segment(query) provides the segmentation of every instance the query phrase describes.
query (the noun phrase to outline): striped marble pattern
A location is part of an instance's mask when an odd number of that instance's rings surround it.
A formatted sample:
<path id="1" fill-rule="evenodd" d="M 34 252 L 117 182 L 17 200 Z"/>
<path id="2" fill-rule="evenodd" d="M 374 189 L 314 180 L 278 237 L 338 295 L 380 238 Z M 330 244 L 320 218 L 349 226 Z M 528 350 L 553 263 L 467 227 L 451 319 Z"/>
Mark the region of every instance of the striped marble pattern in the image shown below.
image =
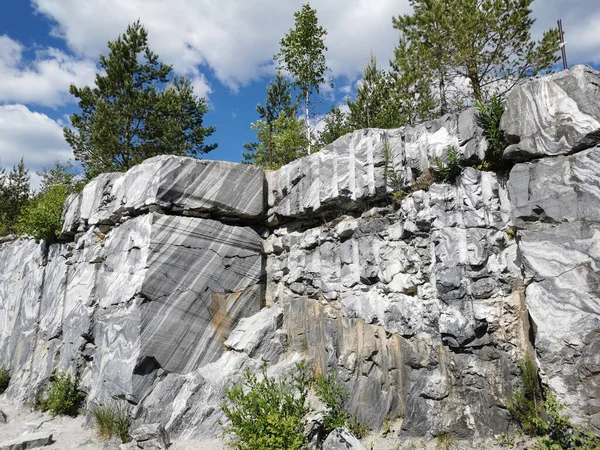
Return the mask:
<path id="1" fill-rule="evenodd" d="M 530 224 L 539 227 L 556 222 L 593 221 L 600 221 L 600 147 L 596 147 L 568 156 L 562 156 L 551 158 L 545 158 L 534 162 L 518 164 L 511 171 L 508 186 L 509 194 L 512 206 L 512 217 L 516 225 L 523 226 Z"/>
<path id="2" fill-rule="evenodd" d="M 99 266 L 94 296 L 96 305 L 94 341 L 96 347 L 91 370 L 91 397 L 99 401 L 111 395 L 121 395 L 137 402 L 151 385 L 156 369 L 161 368 L 169 372 L 186 373 L 216 360 L 224 351 L 223 344 L 238 321 L 259 311 L 262 303 L 262 287 L 259 281 L 262 273 L 262 240 L 251 228 L 224 225 L 220 222 L 207 219 L 162 215 L 154 213 L 132 219 L 113 229 L 104 242 L 104 257 Z"/>
<path id="3" fill-rule="evenodd" d="M 217 218 L 222 217 L 256 220 L 260 219 L 264 213 L 264 172 L 257 167 L 227 162 L 199 160 L 192 158 L 169 156 L 158 156 L 147 160 L 123 174 L 104 174 L 97 177 L 85 187 L 79 198 L 70 198 L 65 211 L 64 233 L 72 233 L 83 225 L 114 224 L 123 217 L 142 214 L 151 210 L 159 210 L 184 215 L 210 215 Z"/>
<path id="4" fill-rule="evenodd" d="M 32 240 L 17 241 L 0 244 L 0 367 L 5 367 L 11 371 L 11 376 L 15 376 L 9 387 L 8 392 L 10 396 L 21 400 L 27 398 L 38 329 L 37 324 L 40 314 L 39 298 L 41 293 L 44 272 L 43 259 L 43 246 Z"/>
<path id="5" fill-rule="evenodd" d="M 402 188 L 408 188 L 423 171 L 431 167 L 433 158 L 446 159 L 450 149 L 454 147 L 462 158 L 477 160 L 483 158 L 487 145 L 477 124 L 473 109 L 469 109 L 460 114 L 449 115 L 418 125 L 391 130 L 369 129 L 355 131 L 340 138 L 320 151 L 295 161 L 273 172 L 267 172 L 269 215 L 275 214 L 281 217 L 315 217 L 328 209 L 339 210 L 361 209 L 365 202 L 379 199 L 392 190 L 385 168 L 394 169 Z M 386 142 L 390 159 L 386 161 Z"/>
<path id="6" fill-rule="evenodd" d="M 544 156 L 553 156 L 570 153 L 592 147 L 600 143 L 600 73 L 588 66 L 578 65 L 568 70 L 546 77 L 529 81 L 511 91 L 507 98 L 504 114 L 501 121 L 501 126 L 510 144 L 504 154 L 504 158 L 517 161 L 525 161 Z"/>

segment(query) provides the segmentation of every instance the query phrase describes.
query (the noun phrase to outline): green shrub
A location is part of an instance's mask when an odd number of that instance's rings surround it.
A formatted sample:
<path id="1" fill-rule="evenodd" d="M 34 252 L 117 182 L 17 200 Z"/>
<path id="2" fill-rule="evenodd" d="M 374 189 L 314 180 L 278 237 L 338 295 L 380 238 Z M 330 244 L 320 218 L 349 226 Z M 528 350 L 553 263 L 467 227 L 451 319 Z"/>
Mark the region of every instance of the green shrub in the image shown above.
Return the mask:
<path id="1" fill-rule="evenodd" d="M 495 93 L 486 104 L 480 101 L 474 103 L 478 113 L 477 121 L 483 130 L 483 134 L 488 143 L 488 148 L 484 160 L 479 168 L 482 170 L 500 171 L 506 169 L 506 165 L 503 161 L 503 154 L 507 144 L 504 134 L 500 127 L 500 120 L 504 111 L 504 104 L 502 98 Z"/>
<path id="2" fill-rule="evenodd" d="M 350 432 L 358 439 L 362 439 L 368 435 L 370 431 L 370 427 L 369 426 L 359 422 L 356 415 L 354 415 L 352 420 L 347 422 L 347 427 Z"/>
<path id="3" fill-rule="evenodd" d="M 4 367 L 0 367 L 0 394 L 4 393 L 5 391 L 8 387 L 10 379 L 10 375 L 9 370 Z"/>
<path id="4" fill-rule="evenodd" d="M 55 372 L 52 377 L 50 384 L 41 395 L 36 405 L 36 409 L 46 412 L 50 412 L 53 416 L 62 415 L 76 416 L 79 408 L 84 400 L 84 393 L 79 390 L 77 378 L 73 379 L 70 373 L 64 372 Z"/>
<path id="5" fill-rule="evenodd" d="M 534 448 L 541 450 L 600 450 L 600 439 L 590 431 L 581 427 L 572 424 L 568 415 L 563 413 L 564 405 L 557 401 L 556 397 L 551 393 L 549 393 L 544 404 L 544 408 L 546 428 L 546 435 L 540 439 Z"/>
<path id="6" fill-rule="evenodd" d="M 454 146 L 448 150 L 448 152 L 446 161 L 436 157 L 432 158 L 431 162 L 436 166 L 435 172 L 438 180 L 448 182 L 454 182 L 457 177 L 462 173 L 463 167 L 457 150 Z"/>
<path id="7" fill-rule="evenodd" d="M 119 438 L 123 443 L 130 442 L 129 433 L 130 419 L 127 410 L 122 403 L 112 403 L 107 405 L 102 405 L 95 409 L 93 413 L 95 421 L 95 426 L 99 435 L 103 438 L 108 439 L 114 436 Z"/>
<path id="8" fill-rule="evenodd" d="M 525 432 L 531 435 L 539 435 L 544 434 L 547 430 L 547 425 L 542 418 L 544 398 L 544 393 L 540 383 L 537 368 L 535 364 L 530 358 L 526 358 L 519 366 L 521 373 L 521 389 L 512 395 L 506 405 L 509 412 L 514 419 L 521 424 Z"/>
<path id="9" fill-rule="evenodd" d="M 55 185 L 50 187 L 44 192 L 41 193 L 28 203 L 21 211 L 16 227 L 18 233 L 23 234 L 28 234 L 39 240 L 43 240 L 49 243 L 53 242 L 57 238 L 61 231 L 62 225 L 62 212 L 64 203 L 71 191 L 67 185 Z"/>
<path id="10" fill-rule="evenodd" d="M 244 373 L 244 381 L 240 384 L 235 384 L 226 390 L 226 398 L 220 407 L 230 422 L 227 430 L 236 434 L 239 440 L 233 443 L 234 447 L 241 450 L 294 450 L 303 448 L 307 443 L 304 434 L 304 418 L 310 409 L 306 401 L 311 378 L 311 371 L 306 363 L 298 363 L 295 370 L 283 375 L 278 379 L 267 376 L 266 364 L 262 366 L 262 379 L 248 369 Z"/>
<path id="11" fill-rule="evenodd" d="M 544 392 L 540 384 L 537 369 L 532 359 L 526 358 L 524 362 L 520 364 L 522 389 L 515 393 L 507 403 L 508 410 L 513 418 L 520 423 L 526 433 L 535 436 L 542 436 L 533 448 L 541 450 L 600 450 L 600 439 L 588 430 L 570 423 L 570 417 L 562 412 L 564 407 L 551 392 Z"/>
<path id="12" fill-rule="evenodd" d="M 327 412 L 323 420 L 324 430 L 324 434 L 327 435 L 336 428 L 346 425 L 349 415 L 344 408 L 349 395 L 344 386 L 337 380 L 331 371 L 326 374 L 319 373 L 315 376 L 314 385 L 315 391 L 320 400 L 327 406 Z"/>

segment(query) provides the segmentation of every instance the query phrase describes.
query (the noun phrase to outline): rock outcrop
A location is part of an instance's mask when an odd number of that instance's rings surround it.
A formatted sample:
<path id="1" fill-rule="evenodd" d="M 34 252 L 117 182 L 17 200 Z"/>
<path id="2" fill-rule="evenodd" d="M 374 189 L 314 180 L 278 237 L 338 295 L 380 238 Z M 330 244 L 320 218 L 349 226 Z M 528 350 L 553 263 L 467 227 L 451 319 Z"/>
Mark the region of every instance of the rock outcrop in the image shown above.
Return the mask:
<path id="1" fill-rule="evenodd" d="M 237 164 L 156 156 L 124 174 L 102 174 L 66 202 L 63 242 L 46 248 L 30 239 L 0 243 L 0 365 L 12 369 L 8 397 L 21 401 L 32 400 L 56 368 L 77 373 L 86 392 L 88 410 L 113 398 L 126 400 L 135 425 L 154 424 L 174 438 L 206 438 L 220 434 L 221 404 L 227 387 L 247 369 L 257 372 L 267 359 L 270 374 L 279 374 L 307 358 L 321 371 L 332 371 L 350 392 L 349 411 L 360 422 L 379 429 L 386 420 L 400 419 L 404 436 L 434 436 L 449 432 L 461 439 L 489 436 L 506 430 L 510 421 L 504 404 L 518 382 L 518 364 L 526 354 L 534 355 L 545 381 L 576 420 L 600 432 L 600 292 L 600 170 L 598 73 L 587 67 L 577 68 L 524 84 L 510 93 L 502 123 L 511 143 L 504 156 L 517 162 L 507 177 L 467 167 L 454 183 L 427 183 L 432 157 L 444 158 L 453 147 L 466 164 L 484 159 L 487 146 L 473 109 L 416 126 L 392 130 L 362 130 L 346 135 L 324 149 L 272 172 Z M 390 191 L 402 190 L 402 201 L 391 205 Z"/>

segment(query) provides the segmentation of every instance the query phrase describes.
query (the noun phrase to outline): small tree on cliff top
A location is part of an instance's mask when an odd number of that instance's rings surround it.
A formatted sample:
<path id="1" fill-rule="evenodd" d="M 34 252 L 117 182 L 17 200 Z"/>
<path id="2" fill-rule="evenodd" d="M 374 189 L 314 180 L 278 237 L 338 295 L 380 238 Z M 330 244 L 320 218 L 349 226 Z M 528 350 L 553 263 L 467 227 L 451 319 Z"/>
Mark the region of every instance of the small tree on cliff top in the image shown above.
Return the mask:
<path id="1" fill-rule="evenodd" d="M 290 73 L 295 80 L 296 86 L 300 89 L 305 107 L 305 117 L 306 135 L 308 143 L 308 154 L 311 150 L 311 137 L 309 108 L 311 94 L 320 92 L 320 84 L 325 82 L 324 74 L 328 70 L 324 53 L 327 49 L 324 44 L 324 36 L 328 33 L 323 27 L 319 26 L 315 10 L 311 8 L 309 4 L 305 4 L 300 11 L 294 13 L 295 21 L 295 27 L 288 32 L 280 42 L 280 52 L 274 56 L 281 68 Z"/>
<path id="2" fill-rule="evenodd" d="M 437 82 L 442 113 L 449 109 L 447 94 L 449 82 L 464 79 L 469 81 L 474 101 L 484 101 L 494 91 L 506 92 L 523 77 L 532 76 L 551 67 L 557 60 L 556 54 L 559 40 L 557 28 L 548 30 L 537 43 L 531 40 L 530 31 L 535 19 L 531 18 L 531 0 L 409 0 L 414 13 L 393 18 L 393 24 L 410 45 L 420 43 L 420 55 L 423 62 Z"/>
<path id="3" fill-rule="evenodd" d="M 208 109 L 205 99 L 196 97 L 189 79 L 171 75 L 172 67 L 158 61 L 158 56 L 149 49 L 147 32 L 140 23 L 136 22 L 114 41 L 108 43 L 109 56 L 100 55 L 100 66 L 106 73 L 96 75 L 96 88 L 71 86 L 70 93 L 79 99 L 80 113 L 71 115 L 72 128 L 64 128 L 65 139 L 73 148 L 76 159 L 81 162 L 87 179 L 108 171 L 125 171 L 149 157 L 164 154 L 195 156 L 213 150 L 217 144 L 205 145 L 203 141 L 215 131 L 215 127 L 203 127 L 203 117 Z"/>

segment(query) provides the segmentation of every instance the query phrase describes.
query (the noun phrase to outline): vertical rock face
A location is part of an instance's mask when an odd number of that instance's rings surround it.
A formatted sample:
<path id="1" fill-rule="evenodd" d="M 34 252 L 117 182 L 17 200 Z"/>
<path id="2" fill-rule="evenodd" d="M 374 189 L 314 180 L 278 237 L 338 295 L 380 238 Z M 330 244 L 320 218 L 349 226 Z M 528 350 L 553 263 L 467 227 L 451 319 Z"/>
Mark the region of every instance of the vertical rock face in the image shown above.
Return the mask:
<path id="1" fill-rule="evenodd" d="M 0 328 L 1 364 L 11 368 L 15 382 L 11 384 L 11 394 L 18 399 L 31 400 L 46 382 L 54 369 L 69 370 L 80 375 L 90 403 L 101 403 L 117 395 L 135 405 L 147 394 L 158 372 L 187 373 L 218 359 L 225 349 L 223 344 L 240 319 L 258 313 L 263 302 L 264 287 L 260 282 L 263 270 L 262 240 L 252 228 L 227 224 L 206 218 L 159 214 L 150 210 L 220 217 L 229 222 L 242 219 L 254 224 L 263 214 L 263 174 L 259 169 L 225 163 L 199 162 L 186 158 L 159 157 L 148 161 L 125 174 L 103 174 L 86 186 L 83 193 L 67 201 L 65 234 L 78 233 L 74 243 L 51 246 L 47 252 L 31 240 L 0 245 L 2 272 L 0 287 Z M 234 178 L 251 189 L 224 190 L 219 184 Z"/>
<path id="2" fill-rule="evenodd" d="M 334 370 L 352 394 L 351 411 L 359 421 L 376 428 L 381 426 L 385 418 L 403 416 L 405 433 L 415 435 L 452 431 L 464 435 L 497 432 L 506 427 L 507 416 L 502 403 L 511 391 L 510 380 L 527 339 L 527 329 L 516 265 L 516 244 L 503 230 L 509 220 L 510 210 L 506 193 L 493 174 L 466 169 L 456 185 L 433 184 L 428 192 L 418 191 L 404 199 L 397 212 L 367 219 L 344 218 L 307 230 L 294 230 L 294 226 L 281 227 L 266 241 L 268 302 L 284 305 L 284 321 L 293 349 L 307 351 L 322 370 Z"/>
<path id="3" fill-rule="evenodd" d="M 458 115 L 450 115 L 415 126 L 392 130 L 369 129 L 356 131 L 343 137 L 316 153 L 292 162 L 276 171 L 267 173 L 269 215 L 273 217 L 292 218 L 320 217 L 324 212 L 339 215 L 341 211 L 362 209 L 365 204 L 382 199 L 391 189 L 390 171 L 394 171 L 397 178 L 394 189 L 410 187 L 430 167 L 432 158 L 446 159 L 449 150 L 454 147 L 464 159 L 483 159 L 487 146 L 471 108 Z"/>
<path id="4" fill-rule="evenodd" d="M 41 294 L 44 270 L 43 263 L 43 248 L 32 240 L 26 240 L 0 245 L 0 365 L 10 369 L 14 373 L 19 373 L 19 377 L 14 379 L 9 386 L 9 395 L 16 397 L 22 397 L 26 393 L 32 373 L 32 364 L 38 330 L 37 323 L 40 312 L 39 298 Z"/>
<path id="5" fill-rule="evenodd" d="M 600 409 L 598 402 L 600 379 L 597 348 L 600 344 L 600 306 L 598 286 L 600 282 L 600 246 L 600 148 L 596 147 L 570 156 L 553 158 L 515 166 L 510 174 L 509 187 L 512 194 L 514 221 L 522 227 L 520 246 L 524 271 L 528 281 L 526 293 L 527 305 L 536 329 L 536 350 L 549 385 L 580 419 L 589 420 L 597 428 L 600 424 Z"/>
<path id="6" fill-rule="evenodd" d="M 600 147 L 596 147 L 599 122 L 597 72 L 583 66 L 522 85 L 510 93 L 502 123 L 512 144 L 504 155 L 510 160 L 536 160 L 514 165 L 508 179 L 467 167 L 454 183 L 431 183 L 431 158 L 445 159 L 453 147 L 464 161 L 478 162 L 488 149 L 473 109 L 415 126 L 392 130 L 360 130 L 274 172 L 236 164 L 162 156 L 147 161 L 124 174 L 102 174 L 66 202 L 64 237 L 73 241 L 46 247 L 29 240 L 0 243 L 0 365 L 11 368 L 10 397 L 30 401 L 57 368 L 78 373 L 90 408 L 113 397 L 126 399 L 136 424 L 161 423 L 172 437 L 207 437 L 220 434 L 221 403 L 231 382 L 240 380 L 244 370 L 259 371 L 263 360 L 270 361 L 270 374 L 280 374 L 307 358 L 321 371 L 333 371 L 350 393 L 349 409 L 359 421 L 377 428 L 387 419 L 403 418 L 403 433 L 420 437 L 450 432 L 460 437 L 486 436 L 505 431 L 509 420 L 504 404 L 518 380 L 518 364 L 526 354 L 534 354 L 544 378 L 575 419 L 600 430 L 600 295 L 598 291 L 600 254 Z M 395 189 L 403 199 L 392 207 L 388 195 Z"/>

